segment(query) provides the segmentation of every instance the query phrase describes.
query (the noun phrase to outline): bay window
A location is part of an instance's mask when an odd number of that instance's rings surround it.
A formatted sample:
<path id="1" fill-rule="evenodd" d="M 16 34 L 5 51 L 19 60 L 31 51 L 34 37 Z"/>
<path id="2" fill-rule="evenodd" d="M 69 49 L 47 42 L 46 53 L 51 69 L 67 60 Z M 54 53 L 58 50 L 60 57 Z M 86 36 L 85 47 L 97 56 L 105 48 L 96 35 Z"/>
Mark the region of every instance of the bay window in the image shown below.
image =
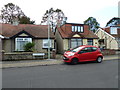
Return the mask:
<path id="1" fill-rule="evenodd" d="M 24 51 L 24 45 L 30 42 L 32 42 L 32 38 L 15 38 L 15 47 L 16 45 L 15 50 L 18 51 Z"/>
<path id="2" fill-rule="evenodd" d="M 74 48 L 78 46 L 82 45 L 82 39 L 71 39 L 71 48 Z"/>

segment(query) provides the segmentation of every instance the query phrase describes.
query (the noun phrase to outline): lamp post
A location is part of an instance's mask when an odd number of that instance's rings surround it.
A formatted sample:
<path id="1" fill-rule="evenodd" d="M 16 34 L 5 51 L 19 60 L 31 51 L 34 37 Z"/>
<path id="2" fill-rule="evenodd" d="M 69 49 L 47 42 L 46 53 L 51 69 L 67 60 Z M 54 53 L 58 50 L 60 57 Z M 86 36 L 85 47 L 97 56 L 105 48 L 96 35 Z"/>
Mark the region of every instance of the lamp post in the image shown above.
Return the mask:
<path id="1" fill-rule="evenodd" d="M 48 17 L 48 23 L 47 21 L 48 25 L 48 59 L 50 59 L 50 23 L 49 25 L 50 21 L 50 14 Z"/>
<path id="2" fill-rule="evenodd" d="M 49 12 L 47 21 L 48 27 L 48 59 L 50 59 L 50 42 L 51 44 L 50 39 L 50 27 L 53 27 L 51 28 L 55 27 L 53 28 L 56 29 L 55 28 L 57 25 L 60 26 L 60 24 L 65 22 L 67 20 L 67 16 L 66 18 L 62 12 L 62 17 L 61 14 L 59 16 L 59 12 L 56 16 L 54 12 L 51 13 L 50 14 Z M 53 33 L 55 30 L 53 30 L 52 29 Z"/>

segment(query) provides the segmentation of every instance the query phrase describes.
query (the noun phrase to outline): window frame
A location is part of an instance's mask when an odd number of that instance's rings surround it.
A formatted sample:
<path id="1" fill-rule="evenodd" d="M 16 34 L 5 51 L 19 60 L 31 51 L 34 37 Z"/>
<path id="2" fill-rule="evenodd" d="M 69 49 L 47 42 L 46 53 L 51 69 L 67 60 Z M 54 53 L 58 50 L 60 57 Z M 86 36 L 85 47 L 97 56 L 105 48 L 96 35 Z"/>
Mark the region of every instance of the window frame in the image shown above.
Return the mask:
<path id="1" fill-rule="evenodd" d="M 87 39 L 87 44 L 89 45 L 93 45 L 93 39 Z M 91 43 L 92 42 L 92 44 L 88 44 Z M 90 40 L 91 40 L 91 41 L 90 42 Z"/>
<path id="2" fill-rule="evenodd" d="M 84 26 L 80 26 L 72 25 L 72 32 L 78 32 L 83 33 L 84 31 Z"/>
<path id="3" fill-rule="evenodd" d="M 110 34 L 118 34 L 117 29 L 117 27 L 111 27 L 110 30 Z"/>
<path id="4" fill-rule="evenodd" d="M 79 45 L 78 45 L 81 40 L 81 44 L 82 46 L 83 44 L 83 40 L 82 39 L 74 38 L 75 39 L 71 39 L 70 42 L 70 47 L 73 48 L 78 47 L 76 46 L 81 46 Z M 75 46 L 75 47 L 72 47 L 73 45 L 72 46 L 73 41 L 76 45 Z M 80 41 L 79 42 L 79 40 L 80 40 Z"/>
<path id="5" fill-rule="evenodd" d="M 49 48 L 48 46 L 44 46 L 44 44 L 45 42 L 43 41 L 47 41 L 48 43 L 48 39 L 43 39 L 42 42 L 42 48 L 47 49 Z M 50 47 L 51 49 L 52 47 L 52 40 L 50 38 Z"/>
<path id="6" fill-rule="evenodd" d="M 15 51 L 24 51 L 24 49 L 18 49 L 18 42 L 23 42 L 24 41 L 25 43 L 25 40 L 27 44 L 28 43 L 31 42 L 32 44 L 32 38 L 26 37 L 18 37 L 16 38 L 15 39 Z M 27 39 L 28 40 L 26 40 L 26 39 Z"/>

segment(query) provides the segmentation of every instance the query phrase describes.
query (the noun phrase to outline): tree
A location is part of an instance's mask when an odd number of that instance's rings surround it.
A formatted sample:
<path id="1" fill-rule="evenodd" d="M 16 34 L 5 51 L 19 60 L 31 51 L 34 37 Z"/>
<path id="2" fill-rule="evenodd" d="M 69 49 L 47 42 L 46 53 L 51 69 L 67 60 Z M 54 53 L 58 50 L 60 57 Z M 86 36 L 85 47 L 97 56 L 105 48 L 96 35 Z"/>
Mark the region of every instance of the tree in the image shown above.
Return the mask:
<path id="1" fill-rule="evenodd" d="M 1 18 L 3 23 L 8 23 L 12 24 L 16 21 L 20 23 L 21 24 L 33 24 L 36 22 L 34 21 L 30 21 L 30 18 L 26 16 L 20 8 L 19 6 L 13 4 L 13 3 L 9 3 L 5 5 L 4 6 L 1 11 Z"/>
<path id="2" fill-rule="evenodd" d="M 115 17 L 111 19 L 107 22 L 106 27 L 114 26 L 115 25 L 120 24 L 120 18 L 119 17 Z"/>
<path id="3" fill-rule="evenodd" d="M 19 19 L 19 23 L 22 24 L 34 24 L 35 22 L 36 21 L 31 21 L 29 17 L 25 16 L 23 16 Z"/>
<path id="4" fill-rule="evenodd" d="M 22 16 L 26 16 L 25 15 L 22 10 L 21 10 L 19 6 L 15 5 L 12 3 L 8 3 L 6 6 L 5 4 L 1 11 L 2 22 L 5 23 L 13 23 L 13 20 L 17 18 L 19 20 Z"/>
<path id="5" fill-rule="evenodd" d="M 60 26 L 64 24 L 65 23 L 67 19 L 64 14 L 62 10 L 58 9 L 54 10 L 53 8 L 48 9 L 50 10 L 46 10 L 46 12 L 42 18 L 41 24 L 43 24 L 48 25 L 48 23 L 54 31 L 56 27 L 56 25 Z M 48 22 L 49 19 L 49 23 Z"/>
<path id="6" fill-rule="evenodd" d="M 26 43 L 24 46 L 24 50 L 27 51 L 29 51 L 30 52 L 34 50 L 33 48 L 35 44 L 36 43 L 34 43 L 28 42 L 30 43 Z"/>
<path id="7" fill-rule="evenodd" d="M 94 32 L 100 27 L 100 25 L 95 18 L 91 17 L 88 18 L 88 19 L 84 21 L 84 24 L 88 24 L 90 26 L 90 30 Z"/>

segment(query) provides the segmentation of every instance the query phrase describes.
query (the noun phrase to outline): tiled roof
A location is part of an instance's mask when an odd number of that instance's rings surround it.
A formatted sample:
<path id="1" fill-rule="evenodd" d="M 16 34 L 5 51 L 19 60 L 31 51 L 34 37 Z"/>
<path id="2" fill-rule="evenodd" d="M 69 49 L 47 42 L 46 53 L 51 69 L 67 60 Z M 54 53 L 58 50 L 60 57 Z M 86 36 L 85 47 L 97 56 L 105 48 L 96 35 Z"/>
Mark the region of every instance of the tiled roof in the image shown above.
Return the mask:
<path id="1" fill-rule="evenodd" d="M 2 28 L 0 28 L 0 34 L 6 37 L 12 37 L 17 34 L 23 31 L 25 31 L 36 38 L 48 38 L 48 26 L 46 25 L 39 25 L 25 24 L 20 24 L 16 26 L 15 25 L 7 24 L 1 24 Z M 50 30 L 50 38 L 54 38 L 54 32 L 53 34 Z"/>
<path id="2" fill-rule="evenodd" d="M 117 34 L 111 34 L 110 31 L 110 27 L 105 27 L 107 28 L 102 28 L 102 29 L 114 37 L 120 37 L 120 28 L 117 29 Z M 120 27 L 120 24 L 119 24 L 117 25 L 116 26 L 116 27 Z M 115 27 L 114 25 L 113 27 Z"/>
<path id="3" fill-rule="evenodd" d="M 60 34 L 62 37 L 63 38 L 74 38 L 72 36 L 76 34 L 80 35 L 82 39 L 83 38 L 98 38 L 98 36 L 96 36 L 93 32 L 89 30 L 89 26 L 88 25 L 78 24 L 76 25 L 78 25 L 82 26 L 80 25 L 84 26 L 84 32 L 83 33 L 77 32 L 72 32 L 72 23 L 68 23 L 64 25 L 63 26 L 58 28 L 58 30 Z M 75 25 L 75 24 L 74 23 L 74 25 Z"/>

